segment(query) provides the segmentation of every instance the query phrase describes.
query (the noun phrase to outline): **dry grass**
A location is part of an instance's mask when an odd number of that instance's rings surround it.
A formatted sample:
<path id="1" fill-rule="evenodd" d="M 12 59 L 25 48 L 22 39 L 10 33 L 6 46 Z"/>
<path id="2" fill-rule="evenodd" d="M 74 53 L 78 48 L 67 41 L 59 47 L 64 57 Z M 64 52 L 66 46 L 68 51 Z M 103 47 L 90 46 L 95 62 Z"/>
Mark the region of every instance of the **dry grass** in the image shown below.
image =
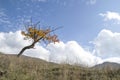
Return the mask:
<path id="1" fill-rule="evenodd" d="M 93 69 L 85 68 L 78 66 L 73 66 L 65 64 L 56 64 L 47 62 L 39 59 L 31 58 L 30 58 L 23 56 L 19 58 L 18 58 L 14 55 L 6 55 L 0 54 L 0 80 L 120 80 L 120 69 L 118 70 L 112 70 L 108 69 L 102 70 L 97 70 Z"/>

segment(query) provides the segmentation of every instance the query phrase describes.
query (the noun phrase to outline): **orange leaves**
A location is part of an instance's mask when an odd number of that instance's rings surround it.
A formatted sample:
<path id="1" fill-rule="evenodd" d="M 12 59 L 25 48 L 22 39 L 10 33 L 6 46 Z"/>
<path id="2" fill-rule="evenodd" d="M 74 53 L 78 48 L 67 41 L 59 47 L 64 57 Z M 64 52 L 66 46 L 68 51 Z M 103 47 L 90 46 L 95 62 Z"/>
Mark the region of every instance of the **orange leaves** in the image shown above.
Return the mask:
<path id="1" fill-rule="evenodd" d="M 55 42 L 53 43 L 58 42 L 59 42 L 59 39 L 57 39 L 57 35 L 52 35 L 54 36 L 46 36 L 48 37 L 44 38 L 50 42 Z"/>
<path id="2" fill-rule="evenodd" d="M 40 37 L 42 41 L 43 40 L 46 41 L 50 43 L 51 42 L 55 42 L 53 43 L 58 42 L 60 41 L 57 39 L 57 35 L 52 35 L 50 34 L 53 30 L 48 29 L 50 28 L 46 29 L 38 29 L 35 27 L 29 27 L 26 32 L 22 31 L 21 34 L 28 38 L 33 39 L 35 41 L 39 41 Z"/>

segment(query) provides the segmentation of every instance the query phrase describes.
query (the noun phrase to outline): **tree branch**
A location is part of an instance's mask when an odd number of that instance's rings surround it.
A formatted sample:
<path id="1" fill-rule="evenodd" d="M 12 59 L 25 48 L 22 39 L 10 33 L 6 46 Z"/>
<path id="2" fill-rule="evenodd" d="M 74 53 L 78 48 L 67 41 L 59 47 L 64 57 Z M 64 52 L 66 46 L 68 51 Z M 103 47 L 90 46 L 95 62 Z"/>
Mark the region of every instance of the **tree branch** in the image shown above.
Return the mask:
<path id="1" fill-rule="evenodd" d="M 26 46 L 23 48 L 22 49 L 18 54 L 17 56 L 18 58 L 21 54 L 22 55 L 23 52 L 27 49 L 29 49 L 34 48 L 35 44 L 44 37 L 40 37 L 38 40 L 34 41 L 31 45 L 27 46 Z"/>

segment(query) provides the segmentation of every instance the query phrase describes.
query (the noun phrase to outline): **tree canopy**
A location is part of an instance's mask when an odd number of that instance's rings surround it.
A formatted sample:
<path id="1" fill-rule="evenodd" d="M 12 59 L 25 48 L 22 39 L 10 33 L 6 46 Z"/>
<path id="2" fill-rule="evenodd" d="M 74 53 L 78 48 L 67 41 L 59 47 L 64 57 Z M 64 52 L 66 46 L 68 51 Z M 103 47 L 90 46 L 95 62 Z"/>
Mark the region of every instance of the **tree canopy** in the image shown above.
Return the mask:
<path id="1" fill-rule="evenodd" d="M 47 44 L 54 42 L 52 43 L 59 42 L 59 40 L 56 34 L 53 34 L 52 36 L 51 32 L 53 32 L 58 29 L 60 28 L 60 27 L 53 29 L 48 28 L 46 29 L 41 29 L 37 27 L 39 26 L 35 25 L 29 25 L 25 27 L 27 29 L 25 31 L 21 31 L 21 33 L 25 38 L 26 40 L 31 39 L 32 39 L 32 44 L 29 45 L 24 47 L 25 48 L 21 48 L 23 49 L 18 53 L 17 57 L 18 55 L 18 57 L 27 49 L 35 48 L 34 47 L 37 42 L 43 42 L 41 41 L 46 42 L 49 43 Z"/>

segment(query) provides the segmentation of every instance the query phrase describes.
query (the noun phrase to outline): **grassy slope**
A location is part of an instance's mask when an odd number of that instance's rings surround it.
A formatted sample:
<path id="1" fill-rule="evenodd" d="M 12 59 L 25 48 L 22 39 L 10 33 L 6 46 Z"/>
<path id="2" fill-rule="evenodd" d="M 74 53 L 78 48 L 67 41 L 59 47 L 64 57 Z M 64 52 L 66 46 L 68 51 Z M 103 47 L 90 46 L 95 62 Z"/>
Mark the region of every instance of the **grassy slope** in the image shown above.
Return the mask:
<path id="1" fill-rule="evenodd" d="M 0 54 L 0 80 L 119 80 L 120 78 L 120 69 L 115 71 L 115 70 L 106 69 L 104 70 L 98 70 L 83 68 L 78 66 L 74 66 L 62 64 L 58 65 L 59 64 L 49 63 L 47 62 L 39 59 L 31 58 L 23 56 L 22 56 L 19 58 L 18 58 L 14 55 L 6 55 Z"/>

